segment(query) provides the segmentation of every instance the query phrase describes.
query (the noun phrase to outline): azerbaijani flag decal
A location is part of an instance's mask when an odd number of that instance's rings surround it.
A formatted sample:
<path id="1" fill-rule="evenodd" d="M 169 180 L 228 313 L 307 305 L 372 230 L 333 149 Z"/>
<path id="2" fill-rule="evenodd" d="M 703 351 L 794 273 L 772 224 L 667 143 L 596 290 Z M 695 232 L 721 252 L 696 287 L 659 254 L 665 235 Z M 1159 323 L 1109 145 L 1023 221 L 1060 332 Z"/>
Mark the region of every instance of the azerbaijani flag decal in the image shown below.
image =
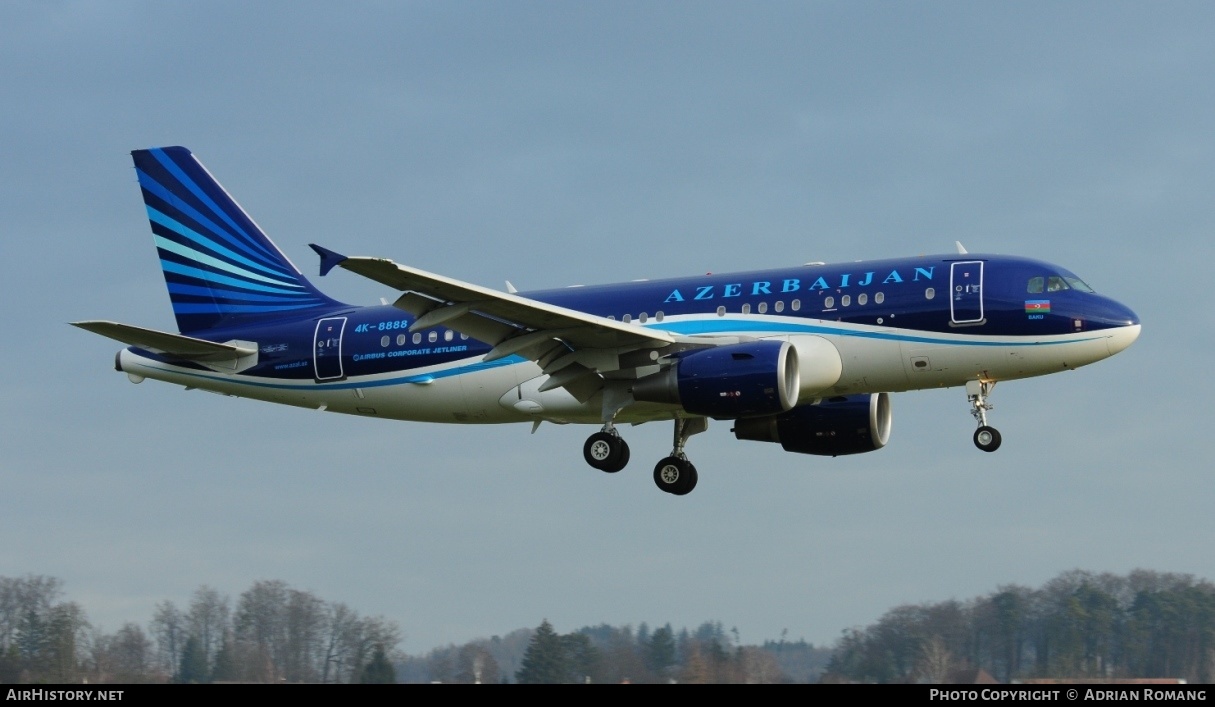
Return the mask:
<path id="1" fill-rule="evenodd" d="M 1051 310 L 1050 300 L 1025 300 L 1025 314 L 1036 314 L 1040 315 L 1045 314 L 1049 314 Z"/>

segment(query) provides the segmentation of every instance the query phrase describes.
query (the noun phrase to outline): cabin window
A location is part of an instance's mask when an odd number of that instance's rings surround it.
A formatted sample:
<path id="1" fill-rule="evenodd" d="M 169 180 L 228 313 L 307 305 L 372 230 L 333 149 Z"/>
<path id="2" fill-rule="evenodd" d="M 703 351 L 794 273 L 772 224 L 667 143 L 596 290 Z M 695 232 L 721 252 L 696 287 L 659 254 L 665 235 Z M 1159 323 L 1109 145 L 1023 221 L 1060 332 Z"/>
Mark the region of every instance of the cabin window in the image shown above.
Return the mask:
<path id="1" fill-rule="evenodd" d="M 841 306 L 846 307 L 850 306 L 851 302 L 851 297 L 848 295 L 843 295 L 841 298 Z"/>
<path id="2" fill-rule="evenodd" d="M 726 313 L 726 309 L 725 306 L 719 306 L 716 311 L 718 317 L 724 317 Z"/>
<path id="3" fill-rule="evenodd" d="M 655 318 L 657 322 L 662 322 L 664 319 L 664 312 L 660 310 L 656 313 Z"/>
<path id="4" fill-rule="evenodd" d="M 784 310 L 784 305 L 783 301 L 778 301 L 774 305 L 774 310 L 777 314 Z"/>
<path id="5" fill-rule="evenodd" d="M 639 321 L 641 324 L 645 324 L 648 320 L 648 313 L 644 312 L 642 312 L 639 316 Z"/>
<path id="6" fill-rule="evenodd" d="M 791 307 L 792 311 L 799 311 L 801 307 L 801 303 L 799 299 L 794 299 L 791 303 Z"/>
<path id="7" fill-rule="evenodd" d="M 415 332 L 412 336 L 412 343 L 416 345 L 421 343 L 422 337 L 421 333 Z"/>
<path id="8" fill-rule="evenodd" d="M 1027 293 L 1036 294 L 1042 293 L 1044 286 L 1044 278 L 1040 276 L 1029 279 L 1027 286 Z"/>
<path id="9" fill-rule="evenodd" d="M 390 342 L 390 338 L 388 335 L 384 335 L 381 339 L 381 347 L 385 347 L 389 346 Z"/>
<path id="10" fill-rule="evenodd" d="M 764 314 L 767 312 L 768 306 L 766 302 L 762 302 L 757 305 L 757 312 L 760 314 Z"/>
<path id="11" fill-rule="evenodd" d="M 460 334 L 460 338 L 463 342 L 464 341 L 468 340 L 469 338 L 468 334 L 462 333 Z"/>
<path id="12" fill-rule="evenodd" d="M 935 297 L 935 288 L 930 287 L 925 290 L 925 295 L 926 299 L 931 300 Z"/>
<path id="13" fill-rule="evenodd" d="M 396 343 L 399 347 L 406 343 L 407 338 L 405 334 L 399 334 L 396 338 Z"/>
<path id="14" fill-rule="evenodd" d="M 882 304 L 885 298 L 883 292 L 877 292 L 874 297 L 874 302 L 877 304 Z"/>
<path id="15" fill-rule="evenodd" d="M 616 319 L 617 318 L 613 315 L 608 315 L 607 318 L 609 320 L 615 321 Z"/>
<path id="16" fill-rule="evenodd" d="M 438 339 L 438 335 L 437 331 L 431 330 L 428 334 L 427 338 L 429 343 L 435 343 Z"/>
<path id="17" fill-rule="evenodd" d="M 449 342 L 453 340 L 454 336 L 454 332 L 451 330 L 447 330 L 444 334 L 444 341 Z"/>
<path id="18" fill-rule="evenodd" d="M 824 299 L 823 303 L 824 309 L 833 309 L 835 304 L 834 297 L 829 296 Z"/>
<path id="19" fill-rule="evenodd" d="M 1047 282 L 1047 292 L 1055 292 L 1070 289 L 1069 287 L 1062 277 L 1056 276 L 1050 276 Z"/>
<path id="20" fill-rule="evenodd" d="M 868 295 L 865 293 L 863 293 L 857 296 L 857 305 L 863 305 L 867 304 L 868 300 Z"/>
<path id="21" fill-rule="evenodd" d="M 626 324 L 631 323 L 632 318 L 630 314 L 624 314 L 622 317 L 621 321 Z"/>
<path id="22" fill-rule="evenodd" d="M 750 314 L 751 308 L 750 304 L 743 304 L 741 308 L 741 312 L 744 316 Z"/>

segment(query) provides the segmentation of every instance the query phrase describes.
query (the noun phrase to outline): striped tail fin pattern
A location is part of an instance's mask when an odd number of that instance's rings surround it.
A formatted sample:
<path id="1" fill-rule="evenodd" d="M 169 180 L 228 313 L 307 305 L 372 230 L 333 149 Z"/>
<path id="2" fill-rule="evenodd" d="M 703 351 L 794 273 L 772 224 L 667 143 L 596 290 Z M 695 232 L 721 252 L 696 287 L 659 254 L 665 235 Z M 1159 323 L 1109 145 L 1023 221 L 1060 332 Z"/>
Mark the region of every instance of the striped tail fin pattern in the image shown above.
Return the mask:
<path id="1" fill-rule="evenodd" d="M 272 242 L 193 155 L 184 147 L 165 147 L 131 152 L 179 330 L 183 333 L 294 315 L 305 316 L 344 305 L 319 292 Z"/>

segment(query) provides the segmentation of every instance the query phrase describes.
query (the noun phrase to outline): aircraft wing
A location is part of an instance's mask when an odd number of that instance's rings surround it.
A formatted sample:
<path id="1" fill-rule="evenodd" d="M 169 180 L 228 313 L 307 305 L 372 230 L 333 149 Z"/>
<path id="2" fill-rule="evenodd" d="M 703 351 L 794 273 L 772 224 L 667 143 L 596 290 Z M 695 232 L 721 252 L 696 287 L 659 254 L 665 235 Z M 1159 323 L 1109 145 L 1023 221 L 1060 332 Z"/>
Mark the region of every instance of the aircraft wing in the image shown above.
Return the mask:
<path id="1" fill-rule="evenodd" d="M 393 305 L 418 317 L 410 328 L 416 330 L 442 325 L 494 345 L 484 359 L 493 360 L 511 355 L 519 355 L 538 362 L 550 377 L 541 390 L 564 387 L 581 400 L 587 398 L 603 386 L 599 374 L 628 367 L 620 362 L 620 357 L 639 350 L 665 348 L 677 342 L 676 337 L 668 332 L 637 326 L 491 289 L 398 264 L 388 259 L 344 256 L 316 245 L 310 245 L 322 258 L 321 275 L 336 267 L 341 267 L 405 293 Z"/>
<path id="2" fill-rule="evenodd" d="M 176 358 L 210 364 L 231 363 L 235 367 L 237 361 L 257 354 L 257 346 L 250 342 L 217 343 L 191 337 L 109 321 L 90 320 L 71 323 L 77 327 L 131 345 Z"/>

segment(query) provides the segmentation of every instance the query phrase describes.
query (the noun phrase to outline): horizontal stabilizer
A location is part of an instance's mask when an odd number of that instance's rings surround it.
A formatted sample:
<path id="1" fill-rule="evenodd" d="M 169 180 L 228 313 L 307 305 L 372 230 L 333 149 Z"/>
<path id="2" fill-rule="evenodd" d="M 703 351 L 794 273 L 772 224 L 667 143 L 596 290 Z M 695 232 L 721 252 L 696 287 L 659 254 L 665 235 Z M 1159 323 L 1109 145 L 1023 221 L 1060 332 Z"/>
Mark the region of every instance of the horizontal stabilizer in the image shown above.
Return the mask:
<path id="1" fill-rule="evenodd" d="M 76 327 L 134 346 L 173 357 L 192 361 L 205 362 L 234 361 L 257 353 L 256 345 L 241 345 L 213 342 L 187 336 L 108 321 L 82 321 L 71 323 Z"/>

